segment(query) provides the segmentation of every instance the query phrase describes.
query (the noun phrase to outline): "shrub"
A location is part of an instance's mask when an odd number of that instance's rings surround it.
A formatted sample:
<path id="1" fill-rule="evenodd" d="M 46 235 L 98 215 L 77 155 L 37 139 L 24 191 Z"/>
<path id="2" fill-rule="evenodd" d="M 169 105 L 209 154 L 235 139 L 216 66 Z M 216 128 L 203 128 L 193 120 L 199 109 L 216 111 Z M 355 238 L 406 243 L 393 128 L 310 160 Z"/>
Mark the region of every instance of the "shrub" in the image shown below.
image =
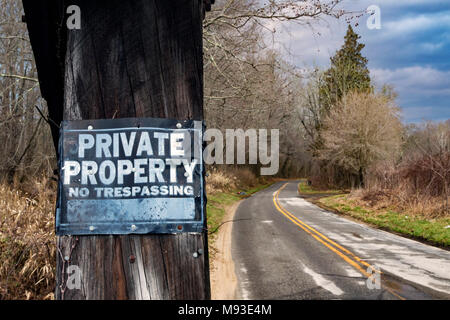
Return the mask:
<path id="1" fill-rule="evenodd" d="M 56 194 L 54 185 L 45 179 L 34 181 L 32 188 L 35 192 L 33 197 L 28 193 L 14 189 L 4 183 L 0 185 L 0 235 L 0 299 L 48 299 L 53 297 L 54 286 L 55 262 L 54 207 Z"/>

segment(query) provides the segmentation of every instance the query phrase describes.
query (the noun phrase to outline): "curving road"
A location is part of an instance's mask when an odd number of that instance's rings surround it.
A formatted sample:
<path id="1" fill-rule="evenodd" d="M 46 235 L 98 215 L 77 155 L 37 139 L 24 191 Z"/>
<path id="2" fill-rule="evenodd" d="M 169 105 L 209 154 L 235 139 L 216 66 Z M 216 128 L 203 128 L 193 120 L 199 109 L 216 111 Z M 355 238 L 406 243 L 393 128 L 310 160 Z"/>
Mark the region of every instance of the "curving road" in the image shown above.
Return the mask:
<path id="1" fill-rule="evenodd" d="M 308 202 L 299 196 L 297 190 L 298 181 L 290 181 L 277 183 L 243 201 L 236 210 L 232 232 L 232 255 L 238 282 L 236 299 L 419 299 L 450 299 L 450 252 L 363 225 L 326 211 Z"/>

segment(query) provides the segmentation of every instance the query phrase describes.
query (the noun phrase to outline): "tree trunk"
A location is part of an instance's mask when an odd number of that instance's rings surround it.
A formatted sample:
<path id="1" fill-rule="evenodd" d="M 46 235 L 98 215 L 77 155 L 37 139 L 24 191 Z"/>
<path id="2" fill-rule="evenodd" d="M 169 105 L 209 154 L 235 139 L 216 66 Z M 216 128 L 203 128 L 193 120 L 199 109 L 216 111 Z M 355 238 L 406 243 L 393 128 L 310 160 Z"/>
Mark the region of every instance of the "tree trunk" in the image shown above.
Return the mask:
<path id="1" fill-rule="evenodd" d="M 152 117 L 201 120 L 203 116 L 202 7 L 202 0 L 176 0 L 164 1 L 150 0 L 104 1 L 80 0 L 70 2 L 79 6 L 81 10 L 81 30 L 68 30 L 65 72 L 65 88 L 64 119 L 68 120 L 131 117 Z M 207 233 L 198 234 L 109 236 L 66 236 L 57 238 L 58 251 L 56 299 L 210 299 Z M 81 289 L 70 289 L 66 285 L 68 265 L 79 267 L 81 271 Z M 194 252 L 203 253 L 194 258 Z"/>
<path id="2" fill-rule="evenodd" d="M 359 168 L 358 178 L 359 182 L 358 180 L 358 187 L 363 188 L 364 188 L 365 184 L 364 183 L 364 171 L 362 167 Z"/>

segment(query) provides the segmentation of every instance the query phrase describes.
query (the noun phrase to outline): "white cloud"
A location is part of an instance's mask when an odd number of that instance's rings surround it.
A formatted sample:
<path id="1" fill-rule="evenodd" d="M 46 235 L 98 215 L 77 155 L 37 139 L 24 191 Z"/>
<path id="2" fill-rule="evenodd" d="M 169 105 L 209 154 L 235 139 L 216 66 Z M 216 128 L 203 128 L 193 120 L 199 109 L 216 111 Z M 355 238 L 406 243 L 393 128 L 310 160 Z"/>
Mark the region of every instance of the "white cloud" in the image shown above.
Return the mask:
<path id="1" fill-rule="evenodd" d="M 392 70 L 390 69 L 370 69 L 371 75 L 377 85 L 381 85 L 387 83 L 394 85 L 399 91 L 412 91 L 416 93 L 450 95 L 450 71 L 441 71 L 430 67 L 414 66 L 412 67 L 400 68 Z"/>
<path id="2" fill-rule="evenodd" d="M 401 7 L 405 7 L 425 5 L 440 4 L 442 3 L 442 0 L 406 0 L 408 1 L 402 0 L 398 1 L 388 0 L 363 0 L 357 2 L 362 3 L 367 6 L 368 6 L 372 4 L 379 5 L 385 7 L 391 7 L 396 8 Z"/>
<path id="3" fill-rule="evenodd" d="M 395 37 L 409 33 L 413 33 L 421 31 L 425 31 L 430 29 L 446 27 L 450 27 L 450 12 L 446 11 L 437 13 L 429 14 L 423 14 L 412 17 L 405 17 L 398 20 L 385 22 L 382 28 L 386 28 L 390 37 Z"/>
<path id="4" fill-rule="evenodd" d="M 428 67 L 415 66 L 411 67 L 401 68 L 391 70 L 389 69 L 370 69 L 372 79 L 379 88 L 384 84 L 390 84 L 394 86 L 395 91 L 399 93 L 399 103 L 403 110 L 404 119 L 408 122 L 415 122 L 424 119 L 445 119 L 449 117 L 450 103 L 450 71 L 443 71 Z M 434 104 L 431 107 L 430 103 Z"/>
<path id="5" fill-rule="evenodd" d="M 319 20 L 311 24 L 303 24 L 276 22 L 273 21 L 265 25 L 271 29 L 275 28 L 277 30 L 275 36 L 275 47 L 282 50 L 287 49 L 293 54 L 297 65 L 320 66 L 324 66 L 329 64 L 329 59 L 341 45 L 348 25 L 334 18 Z M 267 36 L 266 43 L 271 44 L 272 38 Z"/>
<path id="6" fill-rule="evenodd" d="M 426 42 L 419 45 L 424 49 L 424 50 L 430 53 L 432 53 L 439 50 L 443 47 L 445 43 L 444 42 L 434 43 Z"/>
<path id="7" fill-rule="evenodd" d="M 341 7 L 354 9 L 359 8 L 359 9 L 368 7 L 371 5 L 375 5 L 379 6 L 382 10 L 398 10 L 401 8 L 412 8 L 420 6 L 427 6 L 443 4 L 441 3 L 446 0 L 396 0 L 398 1 L 390 0 L 356 0 L 358 1 L 350 0 L 344 0 Z"/>
<path id="8" fill-rule="evenodd" d="M 421 107 L 413 107 L 403 108 L 402 110 L 403 118 L 408 122 L 418 122 L 425 119 L 429 119 L 430 113 L 431 115 L 434 109 L 435 108 L 428 106 L 425 106 Z"/>

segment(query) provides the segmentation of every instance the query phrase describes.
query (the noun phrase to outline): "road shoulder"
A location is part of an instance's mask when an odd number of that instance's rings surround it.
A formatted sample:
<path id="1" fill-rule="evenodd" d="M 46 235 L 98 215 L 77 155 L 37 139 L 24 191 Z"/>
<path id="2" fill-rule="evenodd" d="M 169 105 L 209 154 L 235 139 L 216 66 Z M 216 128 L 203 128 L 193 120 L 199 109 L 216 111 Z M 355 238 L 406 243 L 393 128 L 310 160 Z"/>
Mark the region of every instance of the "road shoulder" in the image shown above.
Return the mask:
<path id="1" fill-rule="evenodd" d="M 224 224 L 219 228 L 218 233 L 214 242 L 212 245 L 214 252 L 214 258 L 212 262 L 210 273 L 211 283 L 211 298 L 214 300 L 234 300 L 236 296 L 237 280 L 234 263 L 232 259 L 231 248 L 231 241 L 234 215 L 238 207 L 243 200 L 240 200 L 225 208 L 226 212 L 223 221 Z"/>

